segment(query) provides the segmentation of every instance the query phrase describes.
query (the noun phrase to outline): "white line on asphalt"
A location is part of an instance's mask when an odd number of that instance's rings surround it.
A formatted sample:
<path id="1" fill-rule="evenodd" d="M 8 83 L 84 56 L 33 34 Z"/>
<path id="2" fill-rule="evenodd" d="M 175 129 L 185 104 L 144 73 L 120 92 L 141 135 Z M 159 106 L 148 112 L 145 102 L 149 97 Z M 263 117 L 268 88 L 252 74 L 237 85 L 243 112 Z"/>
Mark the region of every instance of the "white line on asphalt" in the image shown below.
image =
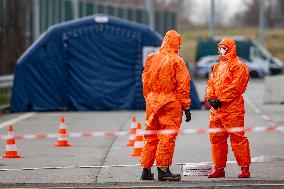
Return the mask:
<path id="1" fill-rule="evenodd" d="M 268 121 L 273 120 L 266 114 L 261 112 L 261 110 L 251 101 L 247 95 L 244 95 L 244 98 L 245 100 L 248 104 L 253 110 L 255 113 L 260 114 L 261 114 L 261 118 L 266 121 Z"/>
<path id="2" fill-rule="evenodd" d="M 129 167 L 142 166 L 139 164 L 128 164 L 130 165 L 124 164 L 126 165 L 91 165 L 79 166 L 75 165 L 71 166 L 53 166 L 34 168 L 24 168 L 6 169 L 0 169 L 0 173 L 2 171 L 10 171 L 23 170 L 27 171 L 30 170 L 49 169 L 60 169 L 79 168 L 103 168 L 122 167 Z M 279 161 L 284 161 L 284 157 L 270 156 L 259 156 L 261 157 L 257 157 L 251 158 L 251 162 L 254 163 L 274 162 Z M 189 165 L 187 164 L 194 165 L 207 164 L 212 165 L 212 162 L 200 162 L 198 163 L 175 163 L 175 165 Z M 235 161 L 227 161 L 228 164 L 233 164 L 238 163 Z"/>
<path id="3" fill-rule="evenodd" d="M 27 113 L 25 114 L 24 114 L 15 118 L 12 119 L 4 122 L 2 123 L 0 123 L 0 129 L 1 129 L 8 126 L 8 125 L 13 124 L 14 124 L 21 121 L 31 117 L 35 115 L 35 113 Z"/>
<path id="4" fill-rule="evenodd" d="M 248 104 L 253 110 L 254 112 L 258 114 L 261 113 L 261 110 L 251 101 L 247 95 L 244 95 L 244 98 L 245 100 Z"/>
<path id="5" fill-rule="evenodd" d="M 267 120 L 267 121 L 271 120 L 269 116 L 265 114 L 262 114 L 262 119 Z"/>

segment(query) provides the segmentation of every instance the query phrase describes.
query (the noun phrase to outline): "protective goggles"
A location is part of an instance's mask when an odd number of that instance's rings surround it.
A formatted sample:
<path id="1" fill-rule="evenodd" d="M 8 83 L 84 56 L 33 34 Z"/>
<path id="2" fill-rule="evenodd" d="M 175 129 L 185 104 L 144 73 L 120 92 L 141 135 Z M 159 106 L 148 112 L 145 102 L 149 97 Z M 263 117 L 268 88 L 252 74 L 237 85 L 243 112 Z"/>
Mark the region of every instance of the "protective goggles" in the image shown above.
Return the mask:
<path id="1" fill-rule="evenodd" d="M 221 55 L 225 55 L 226 51 L 227 53 L 227 48 L 224 46 L 220 46 L 219 49 L 219 54 Z"/>

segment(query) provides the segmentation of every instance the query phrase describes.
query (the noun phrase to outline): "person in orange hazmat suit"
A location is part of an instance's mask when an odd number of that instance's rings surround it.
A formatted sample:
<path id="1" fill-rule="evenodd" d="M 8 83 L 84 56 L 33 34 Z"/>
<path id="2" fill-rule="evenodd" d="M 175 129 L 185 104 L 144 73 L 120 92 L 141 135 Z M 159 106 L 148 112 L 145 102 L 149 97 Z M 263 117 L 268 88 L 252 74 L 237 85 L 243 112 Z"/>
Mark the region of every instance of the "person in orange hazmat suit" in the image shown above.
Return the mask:
<path id="1" fill-rule="evenodd" d="M 215 170 L 207 177 L 212 178 L 225 177 L 225 173 L 224 169 L 226 165 L 228 152 L 227 139 L 230 135 L 230 140 L 233 152 L 239 166 L 241 166 L 241 173 L 237 176 L 240 178 L 246 178 L 250 177 L 249 166 L 251 162 L 249 143 L 248 139 L 245 135 L 244 128 L 244 115 L 245 111 L 244 106 L 244 99 L 242 95 L 245 91 L 249 80 L 249 72 L 247 66 L 238 59 L 236 52 L 236 44 L 231 38 L 224 38 L 218 45 L 219 62 L 214 67 L 211 75 L 208 81 L 208 85 L 206 93 L 206 98 L 211 106 L 210 112 L 209 127 L 218 130 L 218 132 L 210 132 L 210 139 L 212 151 L 212 158 Z"/>
<path id="2" fill-rule="evenodd" d="M 151 171 L 155 159 L 158 171 L 158 180 L 161 181 L 167 180 L 172 181 L 177 181 L 181 179 L 181 174 L 172 174 L 169 167 L 172 163 L 176 137 L 180 127 L 182 119 L 182 110 L 185 110 L 186 122 L 191 120 L 190 106 L 191 102 L 190 95 L 190 75 L 185 63 L 182 58 L 178 54 L 179 48 L 182 42 L 181 36 L 175 30 L 171 30 L 166 33 L 160 49 L 156 52 L 149 55 L 146 60 L 142 77 L 143 83 L 143 94 L 146 101 L 146 130 L 165 131 L 175 131 L 171 133 L 165 133 L 159 132 L 144 136 L 144 145 L 141 156 L 141 166 L 143 167 L 143 171 L 141 177 L 142 180 L 153 180 L 154 177 Z"/>

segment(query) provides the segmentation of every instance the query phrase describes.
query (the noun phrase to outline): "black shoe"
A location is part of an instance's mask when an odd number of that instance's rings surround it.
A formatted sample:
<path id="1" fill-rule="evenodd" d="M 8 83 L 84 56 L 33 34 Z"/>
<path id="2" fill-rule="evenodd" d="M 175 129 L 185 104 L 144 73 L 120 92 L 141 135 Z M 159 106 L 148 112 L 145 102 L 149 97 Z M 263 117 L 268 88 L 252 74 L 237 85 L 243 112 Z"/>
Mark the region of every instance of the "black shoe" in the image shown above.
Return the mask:
<path id="1" fill-rule="evenodd" d="M 165 171 L 162 171 L 159 167 L 157 168 L 158 172 L 158 180 L 161 181 L 179 181 L 181 179 L 181 175 L 179 174 L 172 174 L 170 170 L 169 171 L 169 167 L 167 167 Z"/>
<path id="2" fill-rule="evenodd" d="M 151 173 L 151 169 L 145 168 L 143 168 L 142 175 L 141 176 L 141 180 L 154 180 L 154 175 L 155 174 Z"/>

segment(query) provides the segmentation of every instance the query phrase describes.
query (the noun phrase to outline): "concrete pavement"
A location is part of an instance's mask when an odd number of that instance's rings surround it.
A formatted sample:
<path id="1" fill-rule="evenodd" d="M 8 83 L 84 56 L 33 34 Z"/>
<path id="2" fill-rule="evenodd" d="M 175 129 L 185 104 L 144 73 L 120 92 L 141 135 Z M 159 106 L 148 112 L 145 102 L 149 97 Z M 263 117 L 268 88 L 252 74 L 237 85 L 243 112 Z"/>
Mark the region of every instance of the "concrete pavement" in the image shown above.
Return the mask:
<path id="1" fill-rule="evenodd" d="M 84 186 L 88 187 L 92 186 L 119 187 L 152 186 L 156 188 L 159 186 L 179 187 L 194 187 L 201 186 L 205 187 L 216 186 L 229 186 L 242 187 L 257 186 L 258 188 L 273 187 L 284 187 L 284 162 L 269 162 L 265 163 L 254 163 L 251 167 L 251 171 L 252 177 L 248 179 L 236 179 L 240 168 L 235 164 L 229 164 L 226 169 L 226 178 L 218 179 L 209 179 L 206 177 L 182 177 L 182 182 L 164 183 L 158 182 L 157 180 L 149 182 L 139 180 L 141 170 L 140 166 L 130 167 L 82 168 L 52 169 L 26 170 L 18 170 L 1 172 L 0 182 L 2 186 L 54 186 L 69 186 L 77 187 Z M 139 164 L 139 158 L 131 158 L 130 155 L 133 149 L 125 146 L 128 140 L 128 136 L 122 136 L 112 137 L 86 137 L 70 138 L 69 140 L 72 145 L 70 148 L 57 148 L 53 146 L 57 139 L 40 139 L 20 140 L 16 142 L 20 153 L 25 158 L 19 159 L 0 159 L 0 169 L 6 169 L 30 167 L 40 168 L 46 166 L 54 167 L 59 166 L 107 165 L 127 164 L 130 165 Z M 136 115 L 138 121 L 144 122 L 145 111 L 132 112 L 130 111 L 120 111 L 116 112 L 69 112 L 37 113 L 33 116 L 19 122 L 14 125 L 15 134 L 20 134 L 53 133 L 57 132 L 59 123 L 59 116 L 64 115 L 67 123 L 69 132 L 116 131 L 128 131 L 130 127 L 131 116 Z M 262 127 L 275 122 L 280 125 L 284 125 L 284 105 L 268 105 L 262 104 L 263 94 L 263 80 L 254 80 L 250 82 L 246 95 L 246 99 L 251 103 L 246 102 L 246 125 Z M 196 162 L 211 161 L 211 154 L 208 134 L 194 134 L 190 135 L 180 135 L 177 140 L 174 161 L 175 163 L 182 162 Z M 247 132 L 251 147 L 252 157 L 265 156 L 275 156 L 284 157 L 284 134 L 279 132 L 267 132 L 251 133 Z M 193 128 L 207 128 L 208 124 L 209 112 L 206 110 L 192 111 L 192 120 L 189 124 L 184 122 L 182 124 L 182 129 Z M 206 81 L 200 79 L 196 84 L 200 97 L 204 97 L 204 92 L 206 85 Z M 8 114 L 10 115 L 0 116 L 0 123 L 20 115 L 16 114 Z M 172 170 L 181 173 L 181 166 L 173 166 Z M 2 145 L 0 145 L 0 152 L 3 153 L 5 149 L 5 141 L 2 141 Z M 228 160 L 235 160 L 229 147 L 229 153 Z M 0 129 L 1 135 L 7 134 L 6 128 Z M 156 173 L 155 169 L 152 170 Z"/>

